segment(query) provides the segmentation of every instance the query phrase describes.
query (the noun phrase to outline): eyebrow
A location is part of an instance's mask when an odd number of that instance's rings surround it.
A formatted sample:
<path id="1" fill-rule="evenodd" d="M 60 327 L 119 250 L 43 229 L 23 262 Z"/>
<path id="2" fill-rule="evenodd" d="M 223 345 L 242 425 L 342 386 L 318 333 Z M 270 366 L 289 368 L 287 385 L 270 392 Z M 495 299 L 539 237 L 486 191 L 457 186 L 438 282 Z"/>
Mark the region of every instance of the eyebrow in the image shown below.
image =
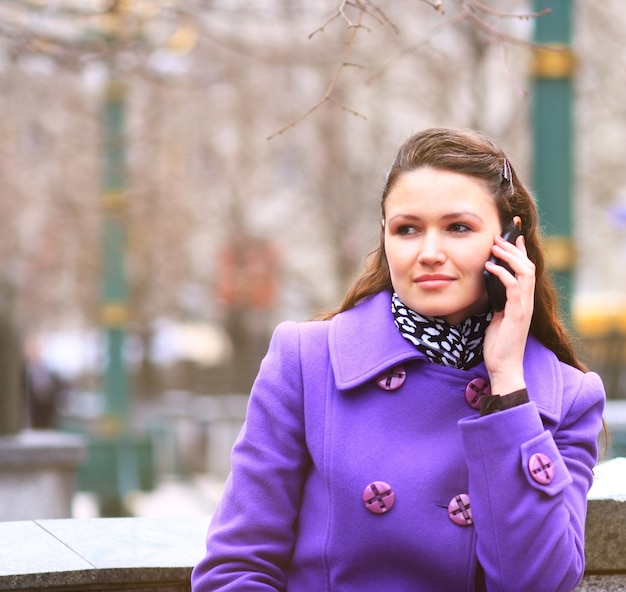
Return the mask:
<path id="1" fill-rule="evenodd" d="M 483 223 L 483 219 L 479 215 L 474 212 L 470 211 L 461 211 L 459 212 L 455 212 L 445 215 L 441 218 L 446 219 L 464 217 L 470 217 L 475 219 Z"/>
<path id="2" fill-rule="evenodd" d="M 458 212 L 453 212 L 445 214 L 441 217 L 444 221 L 446 220 L 462 218 L 466 217 L 470 217 L 482 223 L 483 221 L 482 217 L 471 211 L 460 211 Z M 398 213 L 388 220 L 391 221 L 397 218 L 401 218 L 413 220 L 421 220 L 422 218 L 418 215 L 407 213 Z"/>

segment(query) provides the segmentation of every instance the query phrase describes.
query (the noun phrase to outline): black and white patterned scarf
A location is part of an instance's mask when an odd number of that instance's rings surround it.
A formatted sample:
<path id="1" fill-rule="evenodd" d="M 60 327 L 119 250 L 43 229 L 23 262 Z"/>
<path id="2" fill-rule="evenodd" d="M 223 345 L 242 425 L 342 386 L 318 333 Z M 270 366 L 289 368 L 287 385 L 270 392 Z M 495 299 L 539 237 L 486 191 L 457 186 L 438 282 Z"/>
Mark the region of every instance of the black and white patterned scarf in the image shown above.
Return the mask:
<path id="1" fill-rule="evenodd" d="M 465 370 L 473 367 L 481 362 L 483 358 L 483 343 L 485 332 L 493 316 L 492 312 L 482 315 L 476 315 L 469 318 L 457 325 L 452 325 L 438 317 L 425 317 L 405 306 L 395 292 L 392 297 L 392 307 L 395 323 L 402 336 L 412 343 L 434 363 Z"/>

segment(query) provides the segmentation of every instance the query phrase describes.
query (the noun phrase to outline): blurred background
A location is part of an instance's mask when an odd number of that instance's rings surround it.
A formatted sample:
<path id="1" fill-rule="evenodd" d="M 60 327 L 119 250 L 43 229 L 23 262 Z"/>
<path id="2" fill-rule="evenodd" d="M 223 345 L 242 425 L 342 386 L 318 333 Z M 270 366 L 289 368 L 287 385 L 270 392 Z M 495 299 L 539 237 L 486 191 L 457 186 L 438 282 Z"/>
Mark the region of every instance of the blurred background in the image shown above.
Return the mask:
<path id="1" fill-rule="evenodd" d="M 614 437 L 606 455 L 623 455 L 626 389 L 626 103 L 626 12 L 619 0 L 596 3 L 555 0 L 506 2 L 463 0 L 353 0 L 1 0 L 0 5 L 0 406 L 0 431 L 6 438 L 39 429 L 83 436 L 87 452 L 78 465 L 73 515 L 210 512 L 229 468 L 229 450 L 242 422 L 248 393 L 274 326 L 283 319 L 303 320 L 337 305 L 378 235 L 381 184 L 397 148 L 409 134 L 435 124 L 483 129 L 504 147 L 519 174 L 535 189 L 543 221 L 550 267 L 561 290 L 564 316 L 578 337 L 582 357 L 606 380 Z"/>

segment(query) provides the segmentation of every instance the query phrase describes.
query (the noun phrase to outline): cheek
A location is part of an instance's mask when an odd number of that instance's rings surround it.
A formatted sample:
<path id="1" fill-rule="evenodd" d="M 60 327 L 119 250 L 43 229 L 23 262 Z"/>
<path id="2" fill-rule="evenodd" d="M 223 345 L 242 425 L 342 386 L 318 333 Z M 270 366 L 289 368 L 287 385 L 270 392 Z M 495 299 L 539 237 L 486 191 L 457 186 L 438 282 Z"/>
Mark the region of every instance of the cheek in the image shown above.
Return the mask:
<path id="1" fill-rule="evenodd" d="M 389 268 L 392 275 L 401 272 L 411 265 L 412 256 L 412 252 L 410 248 L 404 248 L 400 245 L 394 244 L 394 241 L 390 241 L 385 243 L 385 252 Z"/>
<path id="2" fill-rule="evenodd" d="M 477 249 L 477 252 L 480 254 L 472 258 L 471 263 L 467 266 L 468 273 L 474 276 L 476 283 L 480 283 L 481 287 L 483 287 L 483 273 L 485 270 L 485 263 L 491 255 L 490 249 L 483 253 L 483 249 Z"/>
<path id="3" fill-rule="evenodd" d="M 485 268 L 485 263 L 491 255 L 491 244 L 487 245 L 481 241 L 481 243 L 463 244 L 461 248 L 455 250 L 454 260 L 459 269 L 467 276 L 474 278 L 476 282 L 482 281 L 482 275 Z"/>

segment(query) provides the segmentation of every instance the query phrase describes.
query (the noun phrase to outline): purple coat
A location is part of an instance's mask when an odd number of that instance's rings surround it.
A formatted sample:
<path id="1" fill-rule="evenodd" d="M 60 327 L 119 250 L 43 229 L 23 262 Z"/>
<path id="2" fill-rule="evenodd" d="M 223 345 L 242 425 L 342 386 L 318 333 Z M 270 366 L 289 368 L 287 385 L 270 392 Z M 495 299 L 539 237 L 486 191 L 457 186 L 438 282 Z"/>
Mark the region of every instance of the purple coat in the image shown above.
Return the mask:
<path id="1" fill-rule="evenodd" d="M 233 450 L 231 475 L 209 529 L 206 556 L 193 570 L 193 591 L 381 592 L 542 591 L 570 591 L 580 582 L 584 567 L 584 531 L 587 492 L 591 485 L 605 392 L 598 376 L 566 366 L 533 338 L 528 339 L 524 370 L 531 402 L 484 417 L 466 401 L 466 387 L 475 378 L 488 378 L 484 363 L 465 371 L 432 364 L 395 329 L 388 293 L 381 293 L 328 321 L 281 324 L 276 330 L 252 391 L 246 423 Z M 387 379 L 388 372 L 401 364 L 403 370 Z"/>

